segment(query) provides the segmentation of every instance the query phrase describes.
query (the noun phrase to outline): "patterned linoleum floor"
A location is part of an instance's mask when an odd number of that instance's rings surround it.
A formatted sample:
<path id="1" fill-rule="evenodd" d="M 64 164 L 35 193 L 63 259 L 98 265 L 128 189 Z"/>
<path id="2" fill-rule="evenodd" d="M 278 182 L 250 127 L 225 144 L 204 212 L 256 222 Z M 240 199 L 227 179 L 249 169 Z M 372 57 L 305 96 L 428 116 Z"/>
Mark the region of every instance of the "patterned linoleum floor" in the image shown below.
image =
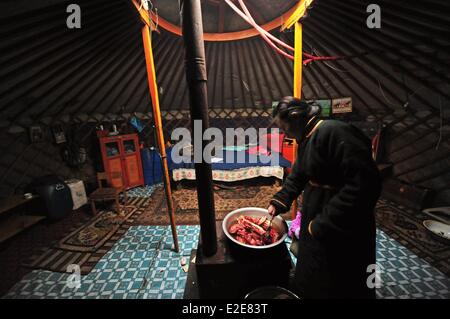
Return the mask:
<path id="1" fill-rule="evenodd" d="M 171 299 L 182 298 L 187 275 L 180 266 L 180 258 L 185 255 L 188 259 L 191 251 L 197 245 L 199 226 L 178 226 L 177 228 L 180 245 L 180 253 L 174 253 L 171 249 L 173 243 L 170 228 L 166 226 L 133 226 L 128 231 L 98 263 L 89 275 L 81 276 L 79 288 L 69 288 L 75 283 L 73 275 L 57 273 L 46 271 L 35 270 L 28 274 L 7 293 L 3 298 L 78 298 L 82 299 L 95 298 L 129 299 L 144 298 L 162 298 Z"/>
<path id="2" fill-rule="evenodd" d="M 140 197 L 147 198 L 151 197 L 152 194 L 156 188 L 161 187 L 164 185 L 160 183 L 159 184 L 142 186 L 143 187 L 136 187 L 131 189 L 127 191 L 127 196 L 130 197 Z"/>
<path id="3" fill-rule="evenodd" d="M 81 277 L 79 288 L 72 288 L 66 283 L 74 283 L 74 275 L 35 270 L 28 274 L 7 293 L 3 298 L 73 298 L 86 299 L 90 298 L 131 299 L 143 298 L 172 299 L 178 299 L 183 297 L 187 274 L 181 267 L 180 260 L 183 256 L 188 259 L 190 255 L 191 250 L 197 246 L 199 226 L 178 226 L 178 233 L 180 245 L 180 253 L 174 253 L 171 249 L 173 244 L 170 228 L 166 226 L 133 226 L 128 231 L 99 262 L 90 274 Z M 382 286 L 377 291 L 377 298 L 450 298 L 450 279 L 426 262 L 419 258 L 378 229 L 377 236 L 377 263 L 382 270 L 381 275 Z"/>

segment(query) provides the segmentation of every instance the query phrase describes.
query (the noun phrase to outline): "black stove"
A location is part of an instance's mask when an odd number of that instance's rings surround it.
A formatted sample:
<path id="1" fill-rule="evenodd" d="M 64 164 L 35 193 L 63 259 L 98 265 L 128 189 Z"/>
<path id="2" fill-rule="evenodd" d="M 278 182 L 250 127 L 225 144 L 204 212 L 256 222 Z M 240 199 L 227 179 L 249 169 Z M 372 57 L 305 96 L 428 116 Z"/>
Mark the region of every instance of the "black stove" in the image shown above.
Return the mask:
<path id="1" fill-rule="evenodd" d="M 289 283 L 289 276 L 292 266 L 292 262 L 286 245 L 282 244 L 272 248 L 259 250 L 246 248 L 238 245 L 229 240 L 223 232 L 222 227 L 222 221 L 216 221 L 217 241 L 217 252 L 212 256 L 207 257 L 202 254 L 202 244 L 200 240 L 198 249 L 193 251 L 191 255 L 189 271 L 184 295 L 185 299 L 221 299 L 225 298 L 238 299 L 244 298 L 247 293 L 257 288 L 265 286 L 278 286 L 287 288 Z"/>

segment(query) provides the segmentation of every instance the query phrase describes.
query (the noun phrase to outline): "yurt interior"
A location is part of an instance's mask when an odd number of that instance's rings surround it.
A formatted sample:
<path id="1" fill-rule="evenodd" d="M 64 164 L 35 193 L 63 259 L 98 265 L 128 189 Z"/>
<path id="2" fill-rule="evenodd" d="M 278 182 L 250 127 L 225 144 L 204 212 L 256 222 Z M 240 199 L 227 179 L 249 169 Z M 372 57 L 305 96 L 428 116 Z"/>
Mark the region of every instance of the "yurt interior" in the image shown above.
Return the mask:
<path id="1" fill-rule="evenodd" d="M 0 298 L 13 299 L 232 299 L 248 303 L 250 299 L 450 299 L 450 2 L 435 0 L 408 1 L 308 0 L 16 0 L 0 2 Z M 267 310 L 257 303 L 253 312 Z"/>

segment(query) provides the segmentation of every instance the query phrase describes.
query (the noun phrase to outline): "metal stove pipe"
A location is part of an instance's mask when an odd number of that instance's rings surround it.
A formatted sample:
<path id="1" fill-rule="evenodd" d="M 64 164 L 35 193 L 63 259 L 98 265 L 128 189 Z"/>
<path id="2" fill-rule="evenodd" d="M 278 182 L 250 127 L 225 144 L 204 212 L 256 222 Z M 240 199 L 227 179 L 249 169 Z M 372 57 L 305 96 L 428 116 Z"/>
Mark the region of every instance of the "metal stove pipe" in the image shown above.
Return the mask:
<path id="1" fill-rule="evenodd" d="M 200 0 L 179 0 L 183 37 L 185 45 L 185 59 L 186 77 L 188 85 L 192 131 L 194 134 L 194 122 L 200 120 L 202 124 L 202 134 L 209 126 L 207 98 L 207 77 L 203 36 L 203 31 L 201 5 Z M 195 169 L 197 184 L 197 192 L 199 207 L 199 213 L 201 229 L 201 241 L 202 253 L 206 256 L 211 256 L 215 254 L 217 250 L 217 238 L 215 220 L 215 212 L 213 192 L 211 165 L 205 162 L 205 160 L 202 156 L 201 163 L 195 163 Z M 202 154 L 206 143 L 201 138 L 201 148 Z M 200 142 L 194 140 L 194 151 L 199 147 L 196 143 Z"/>

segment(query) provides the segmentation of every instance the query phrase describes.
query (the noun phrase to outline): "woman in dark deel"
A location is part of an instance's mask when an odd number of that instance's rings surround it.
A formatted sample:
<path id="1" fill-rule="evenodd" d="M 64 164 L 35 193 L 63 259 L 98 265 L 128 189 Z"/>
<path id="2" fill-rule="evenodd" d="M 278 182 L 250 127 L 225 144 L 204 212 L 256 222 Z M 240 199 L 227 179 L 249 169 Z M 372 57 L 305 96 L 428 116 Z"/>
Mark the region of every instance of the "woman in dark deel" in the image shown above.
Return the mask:
<path id="1" fill-rule="evenodd" d="M 288 211 L 292 203 L 304 189 L 301 226 L 295 280 L 297 292 L 302 298 L 375 298 L 375 290 L 367 285 L 369 275 L 373 275 L 373 269 L 368 272 L 368 266 L 375 264 L 375 249 L 376 231 L 374 215 L 374 208 L 381 192 L 381 179 L 375 163 L 372 158 L 370 140 L 357 128 L 341 121 L 320 119 L 320 107 L 316 104 L 307 102 L 291 97 L 284 97 L 274 110 L 273 115 L 276 123 L 289 136 L 296 139 L 298 143 L 298 156 L 291 173 L 286 179 L 281 190 L 270 200 L 269 213 L 277 215 Z"/>

